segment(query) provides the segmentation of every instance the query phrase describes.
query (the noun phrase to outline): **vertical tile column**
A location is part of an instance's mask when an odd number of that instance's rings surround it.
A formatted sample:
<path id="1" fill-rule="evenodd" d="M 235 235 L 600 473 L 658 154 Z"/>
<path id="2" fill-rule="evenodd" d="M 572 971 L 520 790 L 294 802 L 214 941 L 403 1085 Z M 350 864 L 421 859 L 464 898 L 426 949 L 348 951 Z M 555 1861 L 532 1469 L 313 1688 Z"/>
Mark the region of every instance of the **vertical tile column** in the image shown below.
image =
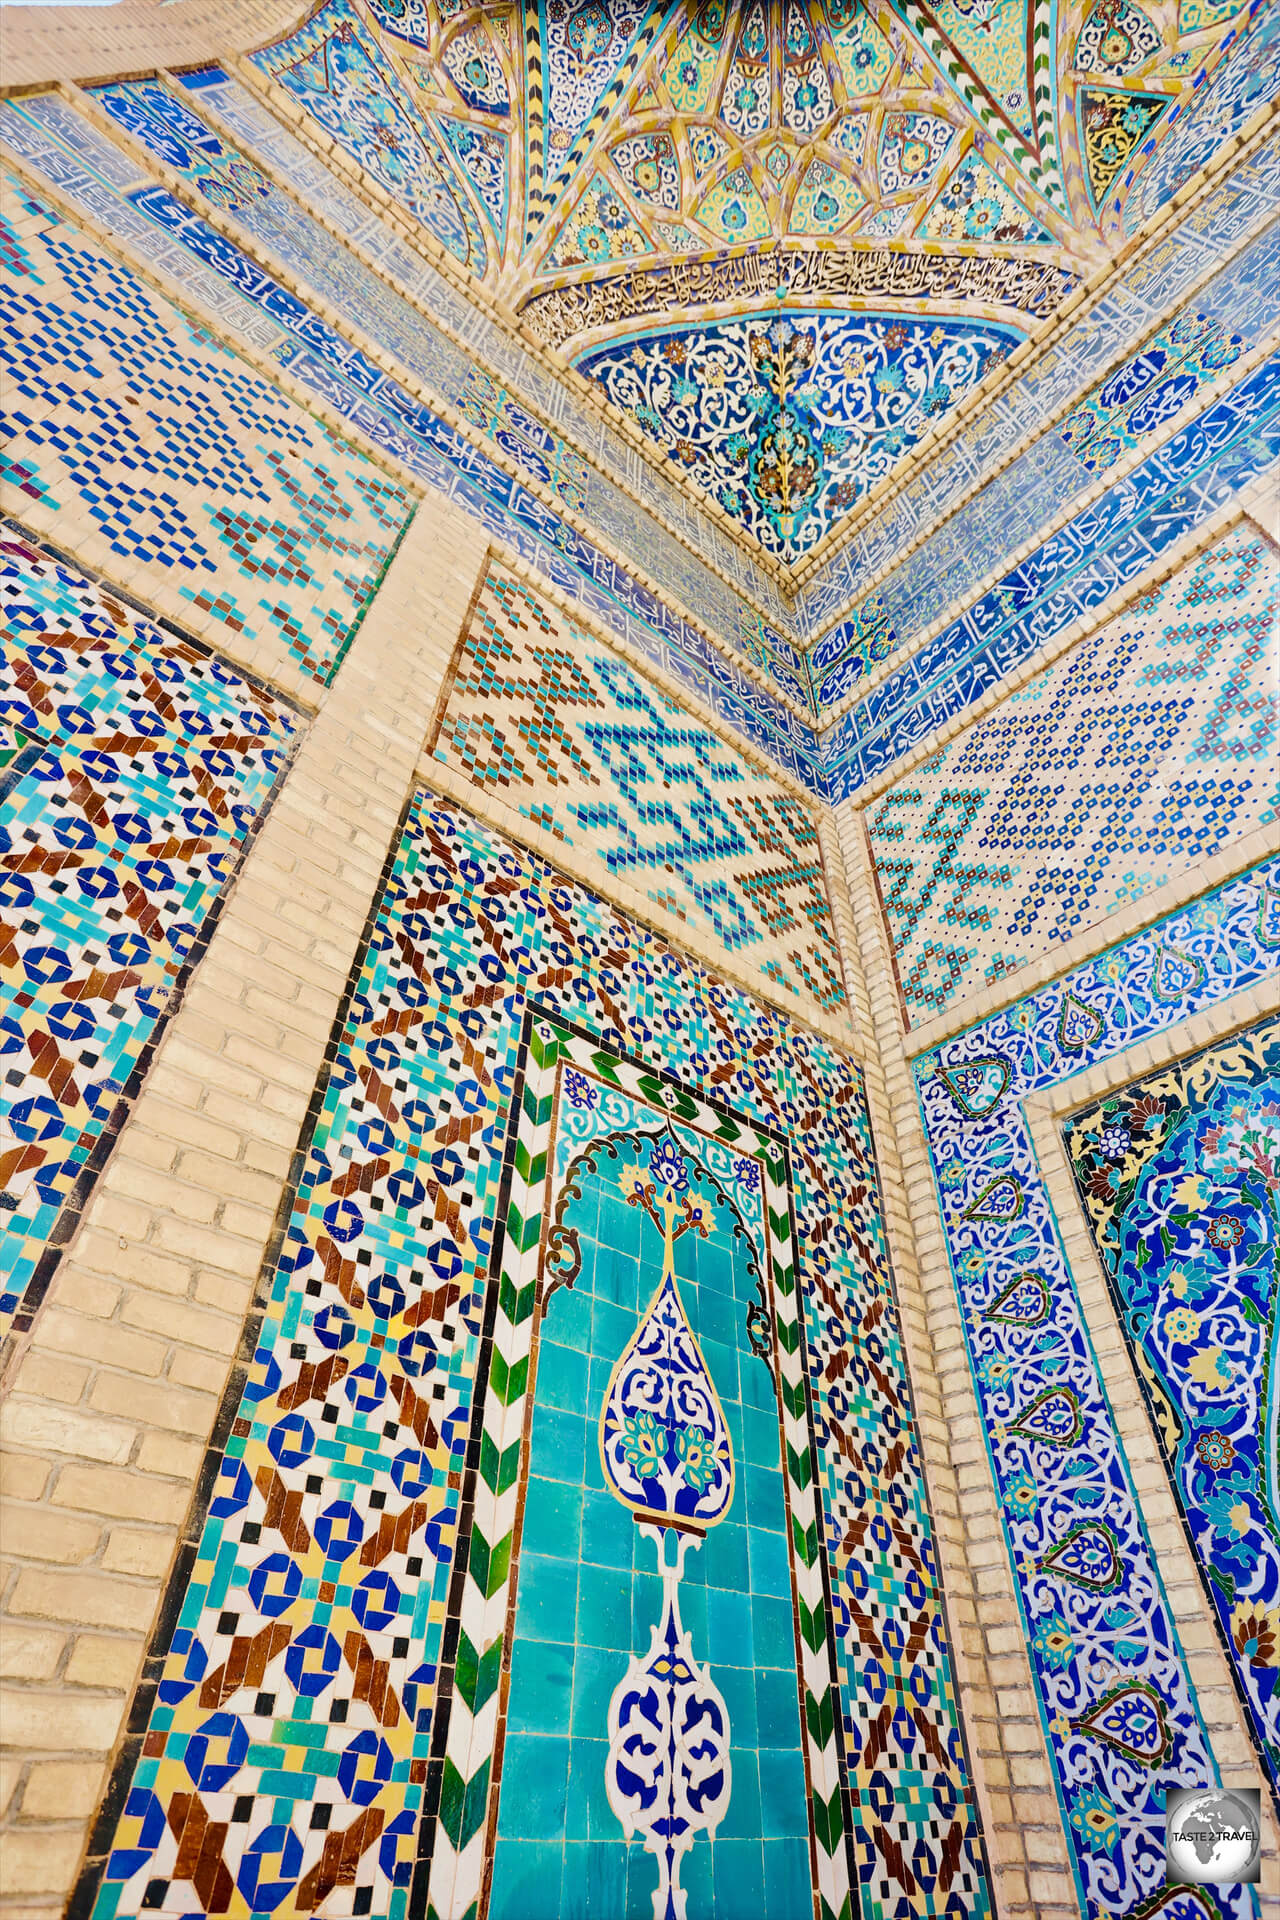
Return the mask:
<path id="1" fill-rule="evenodd" d="M 424 501 L 252 847 L 217 927 L 26 1343 L 15 1358 L 0 1419 L 4 1503 L 0 1510 L 0 1914 L 60 1909 L 72 1885 L 229 1371 L 234 1365 L 318 1073 L 451 657 L 485 561 L 484 530 L 433 496 Z"/>
<path id="2" fill-rule="evenodd" d="M 847 932 L 861 964 L 852 971 L 864 1000 L 857 1009 L 864 1030 L 874 1037 L 865 1067 L 886 1218 L 917 1405 L 917 1415 L 934 1517 L 961 1706 L 999 1914 L 1038 1920 L 1074 1920 L 1078 1905 L 992 1484 L 911 1074 L 907 1065 L 889 946 L 875 892 L 861 814 L 847 804 L 834 817 L 853 918 Z"/>

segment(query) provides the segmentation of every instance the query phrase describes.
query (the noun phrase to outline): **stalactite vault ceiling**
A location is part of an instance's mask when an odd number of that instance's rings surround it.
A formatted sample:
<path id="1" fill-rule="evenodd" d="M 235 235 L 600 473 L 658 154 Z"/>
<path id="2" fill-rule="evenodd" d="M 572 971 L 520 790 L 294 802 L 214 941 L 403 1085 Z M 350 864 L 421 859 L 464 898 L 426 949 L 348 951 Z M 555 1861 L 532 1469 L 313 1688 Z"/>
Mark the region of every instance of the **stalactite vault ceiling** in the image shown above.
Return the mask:
<path id="1" fill-rule="evenodd" d="M 542 0 L 469 6 L 458 0 L 328 0 L 293 32 L 253 57 L 448 250 L 588 376 L 705 492 L 784 565 L 803 559 L 1002 356 L 1048 318 L 1125 237 L 1127 203 L 1169 131 L 1191 111 L 1211 71 L 1245 41 L 1261 0 Z M 1160 198 L 1183 184 L 1175 169 Z"/>

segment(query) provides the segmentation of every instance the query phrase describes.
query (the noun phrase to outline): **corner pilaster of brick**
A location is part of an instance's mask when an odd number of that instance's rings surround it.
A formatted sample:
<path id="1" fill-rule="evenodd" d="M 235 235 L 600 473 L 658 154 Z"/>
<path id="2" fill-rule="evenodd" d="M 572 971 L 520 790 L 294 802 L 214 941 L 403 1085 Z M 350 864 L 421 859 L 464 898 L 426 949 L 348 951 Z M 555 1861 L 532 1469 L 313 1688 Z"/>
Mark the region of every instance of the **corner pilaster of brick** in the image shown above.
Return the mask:
<path id="1" fill-rule="evenodd" d="M 870 865 L 861 813 L 847 803 L 834 816 L 852 913 L 850 930 L 859 963 L 849 970 L 866 1002 L 857 1006 L 858 1022 L 870 1041 L 865 1069 L 892 1258 L 935 1527 L 960 1706 L 991 1868 L 996 1912 L 1005 1920 L 1076 1920 L 1078 1903 L 982 1431 L 912 1075 L 908 1067 L 891 954 Z"/>
<path id="2" fill-rule="evenodd" d="M 0 1850 L 5 1858 L 0 1913 L 22 1916 L 61 1909 L 73 1885 L 221 1398 L 242 1337 L 331 1031 L 487 549 L 482 528 L 432 495 L 422 503 L 335 681 L 326 692 L 229 894 L 209 946 L 164 1034 L 152 1068 L 13 1370 L 0 1424 L 4 1453 L 0 1572 Z"/>

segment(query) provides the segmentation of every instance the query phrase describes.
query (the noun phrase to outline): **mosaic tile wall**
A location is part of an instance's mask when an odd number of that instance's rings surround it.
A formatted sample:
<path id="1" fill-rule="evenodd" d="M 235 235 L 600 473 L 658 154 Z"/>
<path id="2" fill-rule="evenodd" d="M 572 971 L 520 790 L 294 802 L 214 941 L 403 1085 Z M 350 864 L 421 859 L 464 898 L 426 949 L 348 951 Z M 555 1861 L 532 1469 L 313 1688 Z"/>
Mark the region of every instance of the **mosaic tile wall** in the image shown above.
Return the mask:
<path id="1" fill-rule="evenodd" d="M 865 812 L 867 830 L 906 1019 L 917 1024 L 1003 977 L 1260 825 L 1280 821 L 1280 554 L 1246 521 L 1200 558 L 1157 587 L 896 782 Z"/>
<path id="2" fill-rule="evenodd" d="M 294 189 L 302 206 L 322 212 L 384 265 L 395 282 L 457 336 L 463 346 L 552 427 L 567 434 L 607 474 L 626 483 L 642 504 L 678 530 L 694 552 L 713 562 L 731 584 L 749 595 L 772 621 L 786 620 L 786 610 L 777 583 L 755 563 L 743 543 L 729 538 L 689 497 L 624 440 L 599 412 L 587 409 L 545 365 L 405 244 L 268 112 L 248 87 L 215 67 L 181 76 L 184 87 L 202 93 L 230 130 Z"/>
<path id="3" fill-rule="evenodd" d="M 491 563 L 466 635 L 433 754 L 484 789 L 502 793 L 534 824 L 601 859 L 610 873 L 643 890 L 677 939 L 686 921 L 756 976 L 772 995 L 781 987 L 803 1015 L 846 1015 L 847 1000 L 815 819 L 805 806 L 503 568 Z"/>
<path id="4" fill-rule="evenodd" d="M 753 630 L 753 610 L 648 512 L 530 412 L 521 395 L 476 366 L 476 360 L 361 263 L 299 204 L 271 182 L 244 152 L 226 143 L 199 114 L 203 102 L 222 110 L 228 86 L 201 86 L 185 98 L 159 82 L 135 82 L 96 89 L 95 96 L 117 122 L 295 272 L 298 285 L 313 288 L 401 367 L 450 404 L 532 479 L 549 485 L 557 497 L 642 561 L 685 606 L 693 608 L 732 649 L 743 649 L 746 632 Z M 783 636 L 767 629 L 770 643 L 752 654 L 789 695 L 807 707 L 808 692 L 802 659 Z M 422 270 L 398 257 L 386 261 L 400 283 L 420 292 Z M 367 240 L 366 229 L 349 214 L 346 224 Z"/>
<path id="5" fill-rule="evenodd" d="M 583 1029 L 571 1062 L 598 1084 L 606 1129 L 615 1094 L 725 1142 L 763 1140 L 773 1192 L 790 1164 L 790 1208 L 775 1230 L 771 1281 L 783 1421 L 808 1435 L 820 1513 L 806 1521 L 799 1463 L 789 1462 L 795 1599 L 805 1638 L 810 1809 L 823 1860 L 821 1913 L 848 1914 L 847 1886 L 869 1920 L 898 1913 L 902 1901 L 988 1910 L 860 1079 L 842 1056 L 691 964 L 459 811 L 419 796 L 394 853 L 306 1149 L 301 1181 L 261 1325 L 251 1329 L 242 1393 L 226 1410 L 208 1515 L 196 1523 L 134 1715 L 118 1793 L 95 1838 L 81 1905 L 102 1916 L 253 1911 L 406 1914 L 411 1899 L 461 1917 L 480 1890 L 508 1597 L 526 1574 L 515 1526 L 532 1291 L 554 1086 L 566 1017 Z M 549 1352 L 588 1296 L 571 1288 L 545 1319 Z M 778 1497 L 777 1471 L 746 1482 L 746 1513 Z M 551 1359 L 535 1398 L 545 1412 L 568 1383 Z M 618 1266 L 592 1271 L 597 1299 L 620 1283 Z M 781 1581 L 777 1552 L 766 1548 L 759 1581 Z M 726 1824 L 726 1870 L 748 1870 Z M 763 1816 L 750 1842 L 766 1886 Z M 715 1348 L 714 1307 L 698 1306 L 703 1337 Z M 771 1712 L 772 1683 L 756 1685 L 755 1714 Z M 651 1914 L 651 1877 L 638 1898 L 625 1911 Z M 746 1716 L 746 1680 L 725 1685 Z"/>
<path id="6" fill-rule="evenodd" d="M 733 727 L 811 788 L 815 782 L 816 748 L 811 728 L 775 694 L 736 668 L 710 638 L 572 526 L 363 355 L 286 288 L 161 188 L 142 184 L 136 168 L 64 101 L 47 94 L 0 102 L 0 136 L 76 202 L 94 213 L 127 247 L 177 275 L 214 322 L 270 351 L 303 385 L 426 482 L 490 528 L 650 659 L 693 688 Z M 781 639 L 759 642 L 760 620 L 743 609 L 754 657 L 779 676 Z M 797 680 L 796 703 L 809 697 Z"/>
<path id="7" fill-rule="evenodd" d="M 1024 1100 L 1280 970 L 1280 863 L 1271 860 L 917 1059 L 914 1066 L 938 1203 L 1030 1658 L 1083 1906 L 1091 1914 L 1127 1914 L 1145 1897 L 1164 1905 L 1182 1890 L 1165 1892 L 1164 1790 L 1217 1777 L 1168 1606 L 1023 1111 Z M 1244 1918 L 1253 1910 L 1248 1888 L 1213 1889 L 1219 1913 Z"/>
<path id="8" fill-rule="evenodd" d="M 116 1133 L 175 996 L 208 935 L 210 919 L 283 768 L 300 723 L 288 707 L 201 647 L 159 631 L 113 593 L 90 582 L 0 521 L 0 1051 L 5 1063 L 0 1115 L 0 1336 L 27 1328 Z"/>
<path id="9" fill-rule="evenodd" d="M 1273 356 L 1129 475 L 1042 544 L 938 636 L 887 677 L 821 736 L 827 796 L 836 804 L 888 769 L 908 751 L 999 685 L 1024 661 L 1125 586 L 1153 569 L 1161 554 L 1231 503 L 1240 490 L 1275 469 L 1280 459 L 1280 356 Z"/>
<path id="10" fill-rule="evenodd" d="M 1080 477 L 1049 431 L 1036 460 L 1017 450 L 1019 442 L 1042 439 L 1051 416 L 1105 375 L 1127 348 L 1131 354 L 1160 318 L 1178 312 L 1211 265 L 1230 254 L 1274 217 L 1280 202 L 1280 138 L 1273 136 L 1213 189 L 1154 250 L 1126 267 L 1098 303 L 1038 357 L 1014 384 L 931 458 L 927 468 L 898 488 L 866 526 L 812 572 L 796 601 L 796 622 L 801 639 L 814 646 L 875 575 L 892 566 L 904 547 L 922 538 L 969 495 L 992 504 L 973 543 L 973 559 L 986 555 L 973 580 L 990 571 L 994 558 L 1034 534 L 1071 496 L 1058 491 L 1069 480 L 1077 489 Z M 1229 296 L 1209 309 L 1230 332 L 1256 313 L 1259 330 L 1271 316 L 1262 297 L 1275 277 L 1264 253 L 1253 274 L 1243 265 L 1225 268 L 1220 285 Z M 904 564 L 903 578 L 920 591 L 931 577 L 945 590 L 948 572 L 969 559 L 964 543 L 938 566 L 922 567 L 917 555 Z M 945 603 L 911 617 L 909 594 L 898 622 L 903 639 L 943 611 Z M 986 477 L 1007 459 L 1010 467 L 988 482 Z M 1005 546 L 1006 523 L 1021 528 Z"/>
<path id="11" fill-rule="evenodd" d="M 1280 1230 L 1280 1024 L 1272 1021 L 1233 1036 L 1191 1058 L 1132 1085 L 1069 1122 L 1063 1131 L 1083 1207 L 1090 1223 L 1122 1327 L 1134 1350 L 1139 1381 L 1252 1727 L 1264 1769 L 1275 1788 L 1280 1770 L 1280 1512 L 1276 1481 L 1275 1352 Z"/>
<path id="12" fill-rule="evenodd" d="M 20 216 L 20 231 L 0 216 L 6 291 L 0 328 L 1 426 L 7 442 L 0 465 L 11 503 L 38 502 L 52 537 L 99 532 L 122 558 L 179 581 L 180 596 L 236 634 L 270 639 L 319 682 L 330 679 L 412 513 L 412 498 L 351 446 L 343 443 L 230 352 L 7 177 L 5 200 Z"/>

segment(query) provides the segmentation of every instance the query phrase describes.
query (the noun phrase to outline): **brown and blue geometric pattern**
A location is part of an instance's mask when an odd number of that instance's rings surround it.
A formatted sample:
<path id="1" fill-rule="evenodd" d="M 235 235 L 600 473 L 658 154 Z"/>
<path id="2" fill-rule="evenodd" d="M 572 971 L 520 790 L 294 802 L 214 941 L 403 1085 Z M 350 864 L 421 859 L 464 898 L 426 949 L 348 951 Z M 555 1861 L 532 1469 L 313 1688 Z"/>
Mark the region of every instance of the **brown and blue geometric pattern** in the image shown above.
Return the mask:
<path id="1" fill-rule="evenodd" d="M 1166 1910 L 1183 1890 L 1165 1887 L 1165 1793 L 1214 1780 L 1218 1771 L 1094 1350 L 1025 1113 L 1026 1101 L 1262 981 L 1280 971 L 1280 862 L 1271 859 L 916 1060 L 915 1074 L 970 1365 L 1051 1760 L 1056 1771 L 1082 1910 L 1089 1917 Z M 1245 1240 L 1246 1218 L 1275 1198 L 1224 1169 L 1229 1198 L 1207 1199 L 1203 1232 L 1196 1213 L 1187 1240 Z M 1213 1387 L 1220 1361 L 1206 1340 L 1197 1369 L 1206 1402 L 1195 1431 L 1212 1465 L 1229 1468 L 1225 1433 L 1211 1416 L 1230 1401 Z M 1155 1203 L 1180 1215 L 1193 1189 L 1198 1210 L 1216 1122 L 1207 1121 L 1205 1170 L 1174 1172 L 1175 1196 L 1158 1184 Z M 1223 1270 L 1211 1241 L 1202 1258 L 1183 1260 L 1188 1294 Z M 1254 1909 L 1247 1888 L 1213 1889 L 1219 1915 L 1245 1920 Z M 1264 1622 L 1241 1617 L 1243 1654 L 1271 1659 Z M 1136 1103 L 1122 1119 L 1131 1147 L 1111 1164 L 1135 1171 L 1141 1114 Z M 1272 1278 L 1251 1277 L 1236 1248 L 1237 1312 Z M 1244 1094 L 1240 1084 L 1216 1120 L 1224 1164 L 1233 1152 L 1231 1111 Z M 1101 1143 L 1104 1156 L 1122 1143 L 1109 1130 Z M 1192 1324 L 1177 1318 L 1171 1338 Z"/>
<path id="2" fill-rule="evenodd" d="M 816 825 L 808 808 L 547 603 L 508 570 L 491 562 L 471 617 L 433 757 L 462 771 L 481 788 L 509 792 L 525 817 L 567 845 L 596 850 L 611 872 L 642 888 L 663 916 L 698 927 L 758 976 L 770 994 L 781 988 L 802 1012 L 845 1016 L 847 1005 Z"/>
<path id="3" fill-rule="evenodd" d="M 0 1334 L 26 1329 L 122 1122 L 168 1011 L 211 931 L 210 921 L 297 737 L 298 720 L 287 705 L 193 642 L 159 631 L 128 604 L 0 523 L 0 982 Z"/>
<path id="4" fill-rule="evenodd" d="M 867 815 L 870 843 L 907 1018 L 917 1023 L 1014 971 L 1243 834 L 1280 817 L 1280 703 L 1275 676 L 1280 614 L 1280 560 L 1265 536 L 1246 521 L 1166 582 L 1139 596 L 1128 609 L 892 786 Z"/>
<path id="5" fill-rule="evenodd" d="M 1063 1131 L 1081 1199 L 1096 1241 L 1123 1332 L 1135 1351 L 1138 1379 L 1273 1792 L 1280 1769 L 1280 1503 L 1277 1491 L 1277 1297 L 1280 1292 L 1280 1024 L 1274 1020 L 1236 1034 L 1161 1073 L 1149 1076 L 1072 1119 Z"/>
<path id="6" fill-rule="evenodd" d="M 531 1003 L 583 1032 L 600 1083 L 631 1073 L 630 1090 L 677 1117 L 764 1135 L 771 1163 L 790 1159 L 790 1210 L 773 1235 L 772 1284 L 794 1516 L 805 1534 L 792 1545 L 803 1631 L 811 1808 L 823 1800 L 824 1885 L 841 1920 L 988 1908 L 860 1074 L 832 1047 L 706 972 L 456 808 L 419 796 L 408 810 L 321 1086 L 283 1247 L 208 1460 L 209 1508 L 192 1523 L 79 1899 L 102 1919 L 145 1914 L 427 1913 L 430 1860 L 482 1853 L 490 1769 L 459 1770 L 454 1742 L 466 1716 L 489 1737 L 501 1694 L 505 1616 L 498 1606 L 477 1641 L 467 1587 L 496 1597 L 510 1576 L 520 1447 L 504 1425 L 498 1450 L 488 1408 L 516 1405 L 528 1383 L 500 1316 L 514 1328 L 528 1317 L 508 1285 L 507 1247 L 525 1252 L 538 1175 L 521 1128 L 545 1126 Z M 815 1450 L 821 1555 L 805 1498 Z M 804 1338 L 787 1302 L 793 1245 Z M 850 1756 L 833 1803 L 830 1755 Z M 500 1516 L 479 1526 L 482 1498 Z"/>
<path id="7" fill-rule="evenodd" d="M 181 580 L 181 596 L 237 634 L 274 639 L 315 680 L 331 678 L 412 513 L 412 497 L 115 261 L 6 178 L 6 192 L 26 216 L 20 234 L 0 217 L 7 288 L 0 325 L 1 426 L 7 438 L 0 471 L 12 494 L 91 523 L 118 554 Z"/>

